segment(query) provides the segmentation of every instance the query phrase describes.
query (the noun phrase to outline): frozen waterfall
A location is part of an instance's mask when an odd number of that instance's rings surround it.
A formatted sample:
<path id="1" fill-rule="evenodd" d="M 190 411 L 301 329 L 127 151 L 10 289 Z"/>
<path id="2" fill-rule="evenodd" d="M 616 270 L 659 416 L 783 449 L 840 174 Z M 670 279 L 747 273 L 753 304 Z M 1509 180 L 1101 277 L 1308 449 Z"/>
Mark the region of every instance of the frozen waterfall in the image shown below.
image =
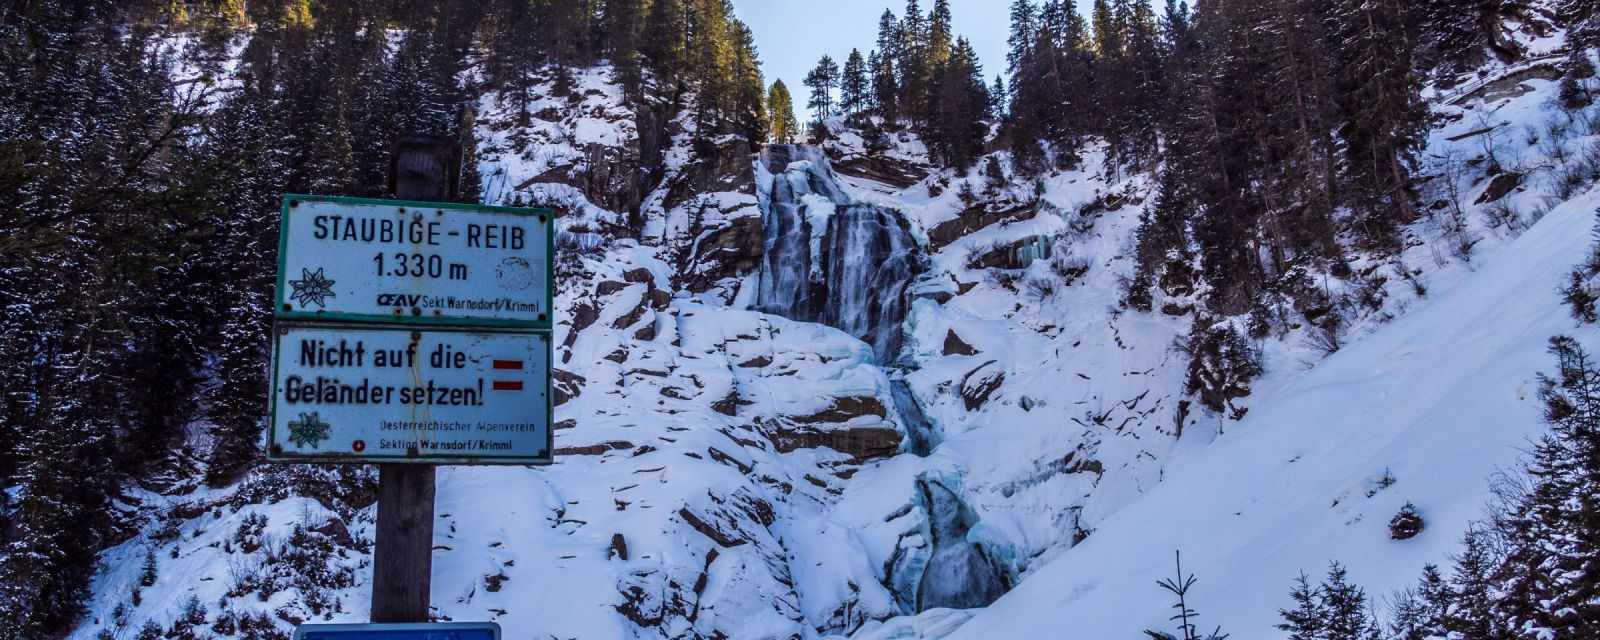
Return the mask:
<path id="1" fill-rule="evenodd" d="M 898 422 L 905 431 L 905 452 L 927 458 L 939 444 L 942 432 L 926 414 L 900 368 L 909 366 L 910 358 L 902 353 L 903 326 L 909 310 L 908 284 L 924 269 L 925 258 L 898 210 L 855 201 L 841 189 L 824 154 L 816 147 L 801 145 L 773 145 L 766 148 L 755 168 L 763 219 L 764 249 L 754 307 L 764 312 L 835 327 L 870 343 L 879 362 L 891 368 L 890 392 Z M 918 477 L 915 501 L 924 516 L 919 535 L 902 538 L 883 578 L 905 610 L 918 612 L 937 607 L 967 608 L 987 606 L 1008 589 L 1013 579 L 985 546 L 969 539 L 979 518 L 952 487 L 959 485 L 959 478 Z"/>
<path id="2" fill-rule="evenodd" d="M 932 545 L 931 554 L 917 587 L 916 604 L 918 612 L 940 607 L 961 609 L 988 606 L 1009 588 L 1009 581 L 997 564 L 981 545 L 967 539 L 978 519 L 956 493 L 939 481 L 920 477 L 918 484 L 920 502 L 928 515 L 928 528 Z"/>
<path id="3" fill-rule="evenodd" d="M 891 209 L 853 201 L 839 186 L 824 154 L 815 147 L 804 145 L 772 145 L 766 148 L 757 167 L 764 232 L 764 249 L 755 306 L 762 311 L 804 321 L 819 322 L 838 328 L 871 344 L 881 362 L 893 362 L 901 343 L 901 326 L 908 309 L 906 286 L 919 270 L 922 255 L 899 213 Z"/>

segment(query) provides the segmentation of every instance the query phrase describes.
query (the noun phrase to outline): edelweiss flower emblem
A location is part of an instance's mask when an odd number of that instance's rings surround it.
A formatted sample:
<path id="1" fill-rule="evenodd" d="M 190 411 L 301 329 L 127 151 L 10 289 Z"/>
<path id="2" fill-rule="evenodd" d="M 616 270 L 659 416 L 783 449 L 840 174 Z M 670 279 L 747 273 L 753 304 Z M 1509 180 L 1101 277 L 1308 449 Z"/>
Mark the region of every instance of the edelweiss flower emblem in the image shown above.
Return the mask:
<path id="1" fill-rule="evenodd" d="M 320 443 L 329 437 L 331 425 L 322 420 L 317 412 L 301 413 L 298 420 L 291 420 L 288 424 L 290 442 L 297 446 L 317 448 Z"/>
<path id="2" fill-rule="evenodd" d="M 319 307 L 324 307 L 326 298 L 336 297 L 331 286 L 336 282 L 326 277 L 323 269 L 320 268 L 313 272 L 302 268 L 302 279 L 289 281 L 292 291 L 290 297 L 303 307 L 309 306 L 313 303 Z"/>

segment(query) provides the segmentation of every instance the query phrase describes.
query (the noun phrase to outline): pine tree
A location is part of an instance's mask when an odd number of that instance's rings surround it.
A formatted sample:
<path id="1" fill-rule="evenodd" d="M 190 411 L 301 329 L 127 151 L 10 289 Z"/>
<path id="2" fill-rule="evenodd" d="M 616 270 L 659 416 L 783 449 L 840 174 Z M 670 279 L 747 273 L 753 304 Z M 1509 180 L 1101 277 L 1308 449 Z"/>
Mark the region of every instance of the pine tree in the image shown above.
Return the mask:
<path id="1" fill-rule="evenodd" d="M 898 58 L 894 62 L 899 74 L 899 113 L 914 123 L 924 123 L 927 117 L 927 99 L 932 70 L 928 67 L 928 44 L 929 36 L 926 16 L 922 14 L 918 0 L 907 0 L 898 29 L 900 41 Z"/>
<path id="2" fill-rule="evenodd" d="M 769 90 L 767 104 L 769 119 L 772 123 L 771 138 L 774 143 L 783 144 L 793 144 L 798 133 L 798 125 L 794 113 L 794 107 L 791 95 L 784 82 L 780 79 L 774 81 Z"/>
<path id="3" fill-rule="evenodd" d="M 641 49 L 647 61 L 647 66 L 660 86 L 659 91 L 676 99 L 683 89 L 680 76 L 684 66 L 686 53 L 684 36 L 687 26 L 682 0 L 652 0 L 646 18 Z"/>
<path id="4" fill-rule="evenodd" d="M 1322 602 L 1321 590 L 1312 587 L 1306 574 L 1302 572 L 1296 579 L 1290 595 L 1295 604 L 1295 608 L 1291 610 L 1279 609 L 1279 615 L 1285 620 L 1276 627 L 1288 633 L 1287 640 L 1321 640 L 1327 625 L 1328 612 Z"/>
<path id="5" fill-rule="evenodd" d="M 1425 130 L 1427 113 L 1420 97 L 1420 82 L 1413 70 L 1413 40 L 1408 33 L 1406 6 L 1401 0 L 1341 0 L 1336 11 L 1341 27 L 1337 35 L 1340 45 L 1335 53 L 1339 66 L 1339 95 L 1344 118 L 1338 129 L 1344 144 L 1351 203 L 1357 211 L 1357 227 L 1365 241 L 1374 246 L 1392 248 L 1398 245 L 1398 228 L 1417 218 L 1411 175 Z"/>
<path id="6" fill-rule="evenodd" d="M 871 66 L 873 101 L 878 116 L 891 123 L 899 117 L 900 78 L 897 74 L 900 69 L 899 62 L 903 57 L 904 41 L 899 22 L 891 11 L 886 9 L 880 17 L 876 50 L 879 56 L 877 63 Z"/>
<path id="7" fill-rule="evenodd" d="M 731 19 L 731 36 L 733 40 L 733 92 L 731 122 L 733 131 L 743 136 L 747 143 L 753 147 L 761 145 L 768 137 L 772 122 L 765 102 L 766 88 L 757 52 L 753 34 L 743 22 Z"/>
<path id="8" fill-rule="evenodd" d="M 1490 0 L 1419 0 L 1412 3 L 1409 9 L 1417 25 L 1417 52 L 1419 68 L 1426 69 L 1438 68 L 1441 83 L 1448 87 L 1455 83 L 1455 75 L 1474 68 L 1485 62 L 1494 45 L 1489 29 L 1498 27 L 1501 3 Z M 1515 53 L 1500 50 L 1501 55 Z"/>
<path id="9" fill-rule="evenodd" d="M 834 114 L 833 105 L 833 90 L 837 86 L 839 78 L 839 67 L 829 55 L 823 55 L 819 60 L 816 66 L 806 76 L 804 83 L 811 91 L 808 107 L 813 113 L 814 122 L 819 124 Z"/>
<path id="10" fill-rule="evenodd" d="M 1003 76 L 997 74 L 994 79 L 993 83 L 989 89 L 989 95 L 990 101 L 988 107 L 989 112 L 998 119 L 1003 119 L 1006 114 L 1006 110 L 1009 104 L 1009 93 L 1006 87 Z"/>
<path id="11" fill-rule="evenodd" d="M 1428 624 L 1425 606 L 1419 597 L 1411 590 L 1404 590 L 1394 597 L 1391 604 L 1392 611 L 1388 631 L 1393 640 L 1427 640 L 1436 633 Z"/>
<path id="12" fill-rule="evenodd" d="M 953 19 L 949 0 L 934 0 L 929 15 L 925 57 L 923 62 L 929 74 L 934 74 L 944 67 L 956 52 L 956 39 L 952 24 Z"/>
<path id="13" fill-rule="evenodd" d="M 139 583 L 142 587 L 150 587 L 155 585 L 158 578 L 158 567 L 156 558 L 153 549 L 148 549 L 142 566 Z"/>
<path id="14" fill-rule="evenodd" d="M 1321 606 L 1325 613 L 1325 621 L 1322 637 L 1328 640 L 1364 640 L 1371 620 L 1364 591 L 1358 586 L 1348 582 L 1346 569 L 1336 562 L 1330 564 L 1329 572 L 1321 587 Z"/>
<path id="15" fill-rule="evenodd" d="M 930 115 L 930 150 L 947 165 L 965 171 L 981 153 L 988 129 L 984 121 L 988 116 L 989 95 L 975 51 L 965 39 L 958 39 L 955 52 L 943 67 L 938 81 L 933 85 L 941 92 Z"/>
<path id="16" fill-rule="evenodd" d="M 1334 239 L 1333 216 L 1336 170 L 1335 146 L 1329 134 L 1336 109 L 1332 98 L 1326 51 L 1323 45 L 1327 38 L 1318 14 L 1318 3 L 1310 0 L 1280 0 L 1264 15 L 1264 33 L 1269 39 L 1266 77 L 1268 102 L 1263 145 L 1265 156 L 1281 160 L 1264 165 L 1264 209 L 1275 271 L 1282 272 L 1294 253 L 1332 258 L 1337 252 Z"/>
<path id="17" fill-rule="evenodd" d="M 1502 637 L 1494 608 L 1496 566 L 1499 561 L 1489 546 L 1489 532 L 1471 526 L 1464 535 L 1460 551 L 1452 557 L 1453 567 L 1448 586 L 1450 596 L 1442 625 L 1446 632 L 1458 634 L 1466 638 L 1491 638 Z"/>
<path id="18" fill-rule="evenodd" d="M 1018 72 L 1021 61 L 1025 58 L 1036 41 L 1037 23 L 1037 9 L 1031 0 L 1012 0 L 1009 19 L 1008 51 L 1007 56 L 1008 72 L 1015 76 Z"/>
<path id="19" fill-rule="evenodd" d="M 866 64 L 858 49 L 852 49 L 843 68 L 839 82 L 840 90 L 840 96 L 839 103 L 841 111 L 846 115 L 854 115 L 864 110 L 870 96 L 870 87 Z"/>
<path id="20" fill-rule="evenodd" d="M 1127 301 L 1136 309 L 1149 312 L 1151 303 L 1150 289 L 1171 268 L 1192 261 L 1187 226 L 1192 214 L 1193 205 L 1184 176 L 1179 170 L 1176 162 L 1171 162 L 1158 179 L 1157 191 L 1151 205 L 1142 213 L 1140 225 L 1136 232 L 1135 273 Z"/>
<path id="21" fill-rule="evenodd" d="M 1526 471 L 1532 483 L 1510 518 L 1508 569 L 1509 581 L 1495 605 L 1510 627 L 1528 636 L 1590 637 L 1600 633 L 1600 372 L 1584 348 L 1568 336 L 1551 337 L 1549 351 L 1557 360 L 1557 373 L 1554 377 L 1540 376 L 1539 396 L 1550 431 L 1534 446 Z"/>
<path id="22" fill-rule="evenodd" d="M 644 0 L 607 0 L 604 5 L 605 32 L 608 38 L 607 54 L 627 92 L 631 95 L 636 95 L 641 87 L 642 69 L 640 54 L 644 16 Z"/>
<path id="23" fill-rule="evenodd" d="M 1177 611 L 1168 620 L 1178 623 L 1179 635 L 1174 635 L 1147 629 L 1143 633 L 1154 640 L 1226 640 L 1228 634 L 1222 633 L 1219 626 L 1209 634 L 1201 636 L 1194 621 L 1200 615 L 1188 605 L 1187 594 L 1197 580 L 1193 574 L 1183 574 L 1181 566 L 1181 553 L 1175 552 L 1177 572 L 1175 578 L 1159 580 L 1157 585 L 1175 596 L 1176 601 L 1172 608 Z"/>
<path id="24" fill-rule="evenodd" d="M 1157 152 L 1157 125 L 1162 119 L 1162 110 L 1166 102 L 1164 95 L 1164 63 L 1156 21 L 1150 0 L 1135 0 L 1127 6 L 1127 16 L 1122 21 L 1124 52 L 1119 58 L 1123 80 L 1118 83 L 1124 90 L 1119 109 L 1112 116 L 1108 126 L 1117 130 L 1121 145 L 1117 153 L 1119 160 L 1135 167 L 1151 165 Z"/>
<path id="25" fill-rule="evenodd" d="M 1416 629 L 1426 638 L 1445 635 L 1447 631 L 1446 626 L 1450 613 L 1456 602 L 1456 595 L 1436 565 L 1430 563 L 1424 567 L 1423 574 L 1415 591 L 1417 604 Z"/>

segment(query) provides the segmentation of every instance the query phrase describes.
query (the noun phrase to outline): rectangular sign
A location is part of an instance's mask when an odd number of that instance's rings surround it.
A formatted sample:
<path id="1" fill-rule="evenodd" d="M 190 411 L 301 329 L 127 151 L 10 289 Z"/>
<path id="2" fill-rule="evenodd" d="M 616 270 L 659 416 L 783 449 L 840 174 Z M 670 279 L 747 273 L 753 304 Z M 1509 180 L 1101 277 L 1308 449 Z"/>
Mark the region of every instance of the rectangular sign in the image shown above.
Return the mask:
<path id="1" fill-rule="evenodd" d="M 369 624 L 321 624 L 301 625 L 295 631 L 294 640 L 501 640 L 501 630 L 497 623 L 442 622 L 438 623 Z"/>
<path id="2" fill-rule="evenodd" d="M 551 327 L 554 213 L 549 210 L 289 194 L 283 198 L 276 308 L 279 318 L 547 328 Z"/>
<path id="3" fill-rule="evenodd" d="M 434 464 L 550 464 L 552 451 L 549 332 L 540 331 L 317 324 L 281 322 L 275 327 L 268 460 L 288 462 L 412 462 Z"/>

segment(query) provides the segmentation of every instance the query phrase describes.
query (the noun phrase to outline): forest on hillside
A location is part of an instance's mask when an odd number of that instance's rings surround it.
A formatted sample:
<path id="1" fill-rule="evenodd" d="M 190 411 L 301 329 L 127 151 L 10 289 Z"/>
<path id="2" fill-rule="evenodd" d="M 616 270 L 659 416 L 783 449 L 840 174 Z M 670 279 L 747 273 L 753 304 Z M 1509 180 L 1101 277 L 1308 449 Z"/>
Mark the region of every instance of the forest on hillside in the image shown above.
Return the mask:
<path id="1" fill-rule="evenodd" d="M 1006 68 L 989 85 L 969 43 L 953 32 L 949 0 L 935 0 L 925 14 L 918 0 L 908 0 L 900 16 L 885 10 L 867 55 L 853 48 L 842 68 L 826 54 L 807 77 L 814 125 L 837 115 L 867 130 L 911 126 L 927 140 L 936 159 L 964 170 L 989 151 L 1008 150 L 1019 180 L 1076 166 L 1086 145 L 1103 143 L 1111 175 L 1148 171 L 1160 176 L 1156 200 L 1139 235 L 1138 268 L 1127 294 L 1129 307 L 1149 311 L 1152 286 L 1182 292 L 1209 284 L 1207 299 L 1219 314 L 1268 313 L 1276 297 L 1298 294 L 1309 270 L 1348 276 L 1347 250 L 1395 253 L 1402 243 L 1400 228 L 1419 218 L 1419 156 L 1430 119 L 1421 92 L 1425 83 L 1447 92 L 1469 71 L 1493 57 L 1515 61 L 1522 51 L 1489 26 L 1536 12 L 1528 3 L 1379 0 L 1202 1 L 1096 0 L 1088 16 L 1079 14 L 1073 1 L 1011 1 Z M 1572 58 L 1565 66 L 1574 111 L 1592 99 L 1577 83 L 1594 72 L 1583 52 L 1595 44 L 1594 2 L 1572 0 L 1560 3 L 1558 20 L 1572 27 Z M 1003 181 L 999 166 L 982 170 Z"/>
<path id="2" fill-rule="evenodd" d="M 129 483 L 172 487 L 201 474 L 206 485 L 224 486 L 246 475 L 259 459 L 279 197 L 290 192 L 383 197 L 391 146 L 400 135 L 419 133 L 454 137 L 463 147 L 460 199 L 479 201 L 474 118 L 477 98 L 492 91 L 512 101 L 546 79 L 565 92 L 575 70 L 611 59 L 639 110 L 671 113 L 691 108 L 697 136 L 734 135 L 756 145 L 766 139 L 765 91 L 751 34 L 724 0 L 500 0 L 478 3 L 425 0 L 43 0 L 7 3 L 0 11 L 0 215 L 0 456 L 0 545 L 0 638 L 42 638 L 69 628 L 79 616 L 98 551 L 132 534 L 109 505 Z M 359 491 L 364 471 L 325 471 Z M 321 470 L 279 470 L 317 480 Z M 210 425 L 199 437 L 187 432 L 195 424 Z"/>

